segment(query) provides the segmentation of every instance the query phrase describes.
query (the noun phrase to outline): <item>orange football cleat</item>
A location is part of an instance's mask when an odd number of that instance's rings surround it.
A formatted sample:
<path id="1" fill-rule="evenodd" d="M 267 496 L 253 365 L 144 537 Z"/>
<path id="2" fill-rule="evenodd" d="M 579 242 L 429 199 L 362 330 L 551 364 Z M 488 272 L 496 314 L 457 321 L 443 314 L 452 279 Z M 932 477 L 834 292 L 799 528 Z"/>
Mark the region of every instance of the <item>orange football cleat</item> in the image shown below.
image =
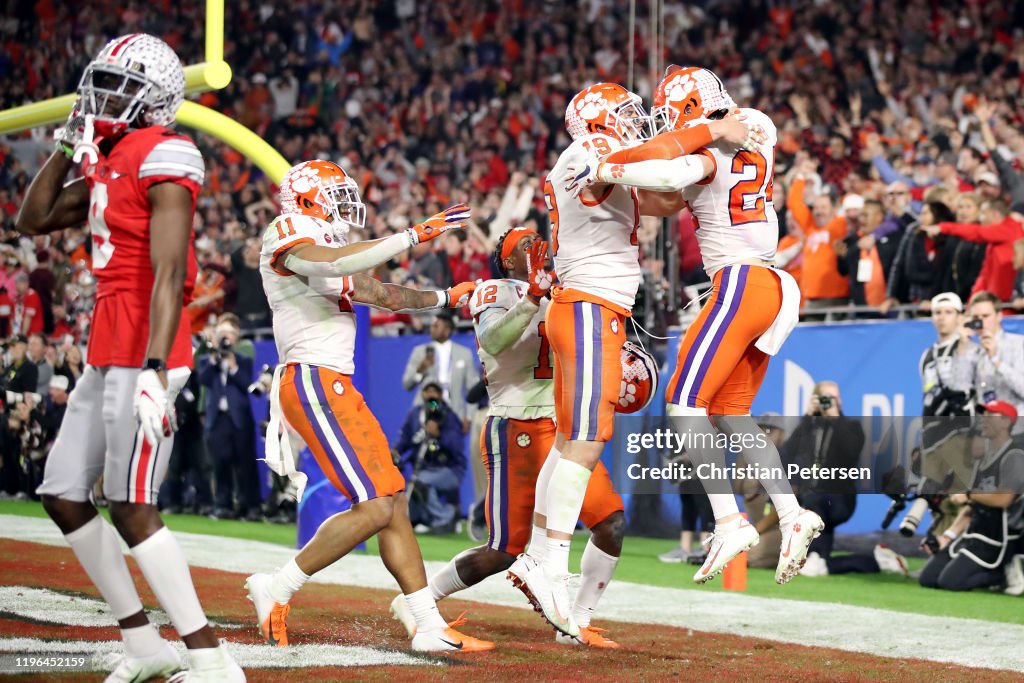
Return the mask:
<path id="1" fill-rule="evenodd" d="M 606 629 L 590 626 L 581 626 L 579 635 L 575 637 L 570 637 L 560 633 L 556 633 L 556 642 L 563 644 L 584 645 L 582 646 L 610 649 L 617 649 L 621 647 L 618 643 L 602 635 L 608 631 Z"/>

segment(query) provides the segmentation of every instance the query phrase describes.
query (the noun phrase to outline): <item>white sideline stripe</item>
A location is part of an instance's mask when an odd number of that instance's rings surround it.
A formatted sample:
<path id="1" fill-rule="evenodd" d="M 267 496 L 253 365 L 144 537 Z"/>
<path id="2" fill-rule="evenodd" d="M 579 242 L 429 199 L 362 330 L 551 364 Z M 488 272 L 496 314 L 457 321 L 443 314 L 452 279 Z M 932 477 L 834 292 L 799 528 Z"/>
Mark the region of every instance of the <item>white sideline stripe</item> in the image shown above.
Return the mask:
<path id="1" fill-rule="evenodd" d="M 111 627 L 115 621 L 108 606 L 103 600 L 89 596 L 66 594 L 44 588 L 6 585 L 0 587 L 0 613 L 6 613 L 40 622 L 62 625 L 72 625 L 86 627 Z M 170 625 L 170 619 L 162 609 L 146 610 L 149 621 L 157 625 Z M 211 621 L 211 626 L 220 630 L 248 628 L 239 624 L 227 624 Z"/>
<path id="2" fill-rule="evenodd" d="M 396 665 L 408 665 L 413 666 L 436 665 L 441 663 L 425 658 L 419 658 L 397 651 L 382 650 L 360 646 L 323 645 L 296 645 L 285 648 L 276 648 L 261 644 L 226 643 L 228 650 L 243 669 L 326 667 L 330 666 L 343 667 Z M 0 653 L 55 655 L 83 655 L 90 658 L 83 670 L 94 671 L 110 671 L 113 667 L 111 658 L 122 653 L 121 641 L 57 641 L 32 638 L 0 638 Z M 170 643 L 184 658 L 186 649 L 178 640 Z M 28 673 L 29 669 L 23 670 L 19 668 L 19 673 Z M 41 672 L 52 673 L 53 669 L 46 669 Z"/>
<path id="3" fill-rule="evenodd" d="M 605 619 L 673 626 L 707 632 L 722 633 L 899 658 L 913 658 L 982 668 L 1024 671 L 1024 625 L 924 615 L 848 605 L 776 599 L 721 592 L 675 589 L 612 581 L 605 593 L 598 610 L 598 621 Z M 229 538 L 183 533 L 175 533 L 191 565 L 240 573 L 268 570 L 286 563 L 296 551 L 273 544 Z M 398 591 L 398 587 L 377 556 L 352 554 L 310 579 L 314 582 Z M 59 546 L 68 545 L 50 520 L 0 514 L 0 537 Z M 525 599 L 499 574 L 457 594 L 457 598 L 527 609 Z M 426 562 L 428 576 L 440 571 L 446 563 Z M 537 619 L 537 638 L 549 637 L 549 630 Z"/>

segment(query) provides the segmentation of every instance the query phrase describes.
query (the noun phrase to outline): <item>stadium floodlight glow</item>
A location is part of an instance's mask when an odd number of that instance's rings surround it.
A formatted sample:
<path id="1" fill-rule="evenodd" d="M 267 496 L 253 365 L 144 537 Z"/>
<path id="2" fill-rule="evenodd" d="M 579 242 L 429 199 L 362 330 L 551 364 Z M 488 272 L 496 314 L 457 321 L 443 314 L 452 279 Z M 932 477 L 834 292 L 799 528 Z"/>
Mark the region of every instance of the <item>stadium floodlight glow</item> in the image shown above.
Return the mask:
<path id="1" fill-rule="evenodd" d="M 254 163 L 277 184 L 290 166 L 279 153 L 256 134 L 237 122 L 215 111 L 194 102 L 185 101 L 175 117 L 181 124 L 208 134 L 230 145 Z M 205 62 L 184 67 L 187 95 L 222 89 L 230 83 L 233 71 L 223 58 L 224 34 L 224 0 L 206 0 Z M 64 123 L 78 95 L 72 93 L 47 100 L 0 111 L 0 135 L 6 135 L 37 127 Z"/>

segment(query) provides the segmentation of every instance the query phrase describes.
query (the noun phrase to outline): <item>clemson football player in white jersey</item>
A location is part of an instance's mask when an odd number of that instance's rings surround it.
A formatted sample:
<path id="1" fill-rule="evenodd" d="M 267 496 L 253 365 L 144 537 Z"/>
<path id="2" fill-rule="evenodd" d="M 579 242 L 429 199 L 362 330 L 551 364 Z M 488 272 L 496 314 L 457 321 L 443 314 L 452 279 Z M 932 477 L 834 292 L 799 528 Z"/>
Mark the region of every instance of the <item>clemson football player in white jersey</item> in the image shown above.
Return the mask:
<path id="1" fill-rule="evenodd" d="M 770 356 L 776 354 L 797 322 L 800 298 L 799 289 L 791 275 L 774 267 L 779 225 L 772 201 L 776 129 L 770 118 L 758 110 L 738 108 L 719 78 L 708 69 L 671 67 L 656 91 L 652 117 L 658 129 L 673 132 L 703 121 L 738 115 L 758 129 L 756 146 L 740 149 L 726 143 L 708 144 L 696 154 L 649 154 L 645 159 L 623 164 L 591 158 L 585 170 L 569 169 L 563 180 L 574 193 L 592 184 L 609 183 L 682 194 L 699 227 L 696 233 L 706 271 L 714 284 L 710 297 L 680 345 L 677 367 L 666 389 L 667 414 L 677 418 L 677 429 L 711 431 L 706 415 L 716 416 L 714 426 L 726 434 L 761 434 L 749 410 L 765 375 Z M 740 516 L 732 490 L 723 482 L 704 480 L 717 520 L 706 561 L 693 578 L 700 584 L 720 573 L 731 559 L 759 541 L 757 531 Z M 805 561 L 808 546 L 824 527 L 820 516 L 799 506 L 788 481 L 764 481 L 779 515 L 784 538 L 775 580 L 782 585 L 795 576 Z M 756 447 L 745 451 L 748 461 L 764 467 L 782 467 L 772 441 L 758 438 Z M 705 452 L 698 456 L 724 465 L 722 452 Z"/>
<path id="2" fill-rule="evenodd" d="M 481 452 L 488 480 L 485 504 L 488 537 L 487 544 L 459 554 L 429 582 L 434 599 L 444 598 L 509 568 L 529 542 L 529 555 L 540 561 L 546 548 L 545 509 L 546 479 L 555 463 L 547 458 L 556 436 L 552 357 L 546 334 L 547 294 L 553 280 L 545 265 L 548 246 L 535 231 L 519 226 L 506 232 L 498 242 L 493 258 L 504 278 L 479 283 L 470 303 L 489 400 L 489 416 L 481 436 Z M 588 486 L 580 518 L 592 533 L 582 557 L 580 584 L 572 607 L 580 632 L 575 638 L 556 632 L 558 643 L 617 649 L 618 644 L 603 635 L 604 630 L 590 625 L 599 599 L 612 578 L 620 555 L 625 526 L 623 502 L 613 489 L 607 469 L 599 461 Z M 411 633 L 414 624 L 400 595 L 393 602 L 392 611 Z"/>
<path id="3" fill-rule="evenodd" d="M 614 414 L 622 382 L 621 351 L 626 340 L 625 321 L 630 315 L 641 279 L 637 233 L 641 214 L 667 215 L 678 210 L 678 201 L 667 195 L 607 183 L 593 184 L 573 195 L 558 180 L 571 168 L 581 168 L 591 159 L 613 155 L 636 146 L 648 137 L 649 121 L 637 95 L 616 84 L 602 83 L 583 89 L 570 100 L 564 119 L 573 142 L 561 155 L 543 185 L 552 227 L 552 252 L 560 286 L 554 287 L 546 318 L 546 332 L 554 357 L 554 383 L 557 436 L 549 456 L 553 462 L 544 502 L 547 543 L 542 564 L 526 553 L 509 568 L 509 577 L 550 624 L 566 636 L 577 637 L 581 631 L 571 612 L 567 586 L 569 547 L 588 486 L 606 441 L 612 436 Z M 691 151 L 723 135 L 742 142 L 750 136 L 749 127 L 736 119 L 680 133 L 671 140 L 678 150 Z"/>
<path id="4" fill-rule="evenodd" d="M 281 434 L 281 419 L 305 441 L 329 481 L 353 502 L 350 510 L 331 516 L 293 559 L 273 574 L 253 574 L 246 583 L 262 636 L 272 645 L 288 645 L 287 620 L 291 598 L 313 574 L 335 562 L 372 535 L 378 534 L 381 558 L 398 583 L 418 628 L 411 647 L 417 651 L 478 651 L 492 649 L 493 644 L 461 634 L 442 619 L 428 587 L 421 556 L 408 516 L 404 478 L 392 461 L 385 435 L 352 381 L 356 325 L 353 303 L 365 303 L 394 311 L 463 306 L 475 287 L 465 282 L 443 291 L 421 291 L 383 283 L 359 272 L 375 267 L 414 246 L 462 226 L 470 209 L 458 204 L 403 232 L 377 240 L 347 245 L 348 229 L 363 227 L 365 211 L 355 182 L 334 162 L 317 160 L 300 163 L 289 170 L 281 184 L 282 213 L 265 230 L 260 269 L 271 309 L 280 362 L 271 392 L 271 421 L 267 431 L 267 462 L 274 470 L 297 480 L 300 500 L 306 477 L 295 471 L 288 432 Z"/>

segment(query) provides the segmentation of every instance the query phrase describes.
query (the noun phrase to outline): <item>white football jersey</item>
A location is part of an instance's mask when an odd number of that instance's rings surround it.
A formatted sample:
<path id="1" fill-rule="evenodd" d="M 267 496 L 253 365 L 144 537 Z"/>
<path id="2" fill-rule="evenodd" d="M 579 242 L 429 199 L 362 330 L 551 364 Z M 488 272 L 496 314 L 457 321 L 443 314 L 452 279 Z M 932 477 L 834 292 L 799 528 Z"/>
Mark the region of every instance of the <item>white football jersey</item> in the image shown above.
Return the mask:
<path id="1" fill-rule="evenodd" d="M 726 265 L 750 258 L 774 261 L 779 237 L 778 221 L 772 198 L 774 167 L 774 150 L 778 133 L 770 117 L 757 110 L 744 108 L 740 110 L 746 117 L 747 123 L 760 125 L 769 136 L 756 152 L 710 145 L 703 151 L 714 161 L 715 169 L 708 178 L 685 189 L 683 194 L 697 223 L 696 234 L 706 272 L 710 276 Z"/>
<path id="2" fill-rule="evenodd" d="M 500 418 L 523 419 L 554 418 L 553 359 L 544 330 L 544 322 L 549 301 L 545 298 L 541 300 L 540 309 L 519 339 L 496 356 L 489 355 L 483 348 L 478 348 L 478 355 L 484 367 L 485 379 L 490 402 L 489 414 Z M 477 333 L 497 316 L 501 316 L 520 300 L 528 287 L 526 282 L 510 279 L 495 279 L 479 284 L 471 298 L 470 309 Z"/>
<path id="3" fill-rule="evenodd" d="M 621 144 L 609 136 L 595 134 L 575 140 L 560 156 L 545 182 L 544 191 L 552 226 L 552 245 L 554 269 L 562 286 L 592 294 L 628 310 L 632 310 L 641 280 L 638 245 L 636 232 L 639 224 L 639 203 L 635 188 L 609 183 L 598 202 L 591 205 L 566 193 L 562 187 L 567 165 L 574 165 L 581 169 L 585 166 L 590 146 L 602 157 L 620 148 Z"/>
<path id="4" fill-rule="evenodd" d="M 352 282 L 351 277 L 308 277 L 287 273 L 277 259 L 288 248 L 301 243 L 335 247 L 339 246 L 330 224 L 320 219 L 299 214 L 283 214 L 274 219 L 264 233 L 260 261 L 260 270 L 264 287 L 273 315 L 273 327 L 280 363 L 303 363 L 326 367 L 344 374 L 354 373 L 354 350 L 356 334 L 356 319 L 351 302 Z"/>

